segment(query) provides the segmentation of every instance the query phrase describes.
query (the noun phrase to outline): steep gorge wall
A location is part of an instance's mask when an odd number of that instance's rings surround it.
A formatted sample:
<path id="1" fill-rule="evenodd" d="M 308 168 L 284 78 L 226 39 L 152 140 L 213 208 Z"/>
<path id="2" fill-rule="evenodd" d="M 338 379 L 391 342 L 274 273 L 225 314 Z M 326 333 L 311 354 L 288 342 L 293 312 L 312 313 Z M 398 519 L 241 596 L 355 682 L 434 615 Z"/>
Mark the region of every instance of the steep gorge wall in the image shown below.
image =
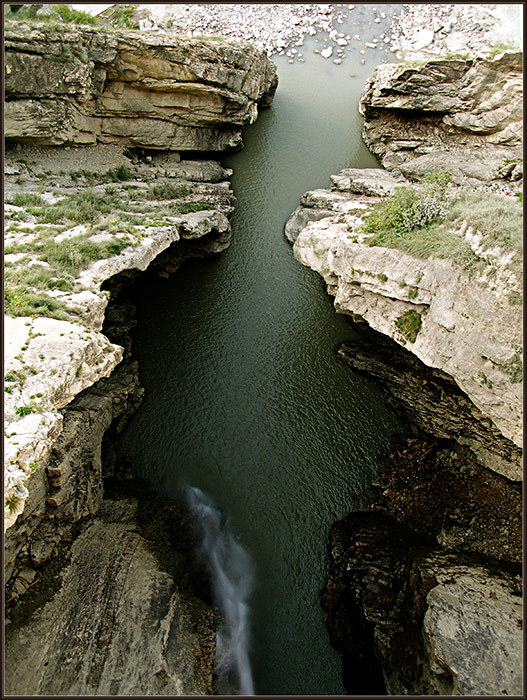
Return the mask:
<path id="1" fill-rule="evenodd" d="M 270 104 L 277 84 L 276 71 L 264 53 L 248 45 L 232 44 L 223 40 L 192 39 L 76 27 L 10 24 L 5 32 L 5 135 L 7 139 L 44 144 L 82 144 L 111 143 L 178 151 L 219 151 L 242 146 L 241 129 L 256 120 L 258 103 Z"/>
<path id="2" fill-rule="evenodd" d="M 336 355 L 356 371 L 364 372 L 377 383 L 405 427 L 385 462 L 384 471 L 374 482 L 370 510 L 353 512 L 333 526 L 330 536 L 330 571 L 322 599 L 332 643 L 343 655 L 345 689 L 352 694 L 373 691 L 359 680 L 365 676 L 383 680 L 388 693 L 399 695 L 522 694 L 522 619 L 521 588 L 522 519 L 522 324 L 520 264 L 516 243 L 495 237 L 492 243 L 465 221 L 454 232 L 464 243 L 475 266 L 466 268 L 456 257 L 414 256 L 369 238 L 361 226 L 372 207 L 385 201 L 401 185 L 420 193 L 424 185 L 414 181 L 426 173 L 445 169 L 459 185 L 483 184 L 521 193 L 521 53 L 507 52 L 492 59 L 456 57 L 378 67 L 362 93 L 361 109 L 365 117 L 364 140 L 389 171 L 346 168 L 330 178 L 330 189 L 306 192 L 284 228 L 297 259 L 322 275 L 338 312 L 348 314 L 362 331 L 362 340 L 343 343 Z"/>
<path id="3" fill-rule="evenodd" d="M 360 111 L 365 120 L 363 132 L 364 141 L 386 169 L 400 172 L 407 177 L 417 178 L 432 170 L 445 169 L 457 182 L 474 184 L 506 179 L 515 182 L 522 178 L 523 128 L 522 51 L 508 50 L 491 57 L 464 55 L 377 66 L 361 94 Z"/>
<path id="4" fill-rule="evenodd" d="M 143 397 L 128 335 L 134 323 L 134 310 L 127 297 L 129 286 L 143 274 L 169 275 L 187 259 L 216 254 L 228 247 L 234 198 L 228 179 L 230 172 L 211 160 L 181 159 L 179 151 L 220 151 L 241 146 L 241 128 L 255 120 L 259 106 L 270 105 L 276 86 L 276 71 L 263 52 L 223 41 L 183 39 L 65 27 L 13 24 L 6 27 L 6 169 L 7 271 L 6 362 L 5 563 L 8 582 L 7 688 L 14 694 L 212 694 L 216 627 L 206 577 L 192 556 L 196 546 L 190 518 L 184 506 L 151 495 L 145 485 L 135 486 L 125 466 L 115 462 L 115 441 Z M 133 646 L 141 650 L 123 673 L 120 660 Z M 84 250 L 101 251 L 98 259 L 82 260 Z M 73 646 L 64 631 L 77 633 Z"/>

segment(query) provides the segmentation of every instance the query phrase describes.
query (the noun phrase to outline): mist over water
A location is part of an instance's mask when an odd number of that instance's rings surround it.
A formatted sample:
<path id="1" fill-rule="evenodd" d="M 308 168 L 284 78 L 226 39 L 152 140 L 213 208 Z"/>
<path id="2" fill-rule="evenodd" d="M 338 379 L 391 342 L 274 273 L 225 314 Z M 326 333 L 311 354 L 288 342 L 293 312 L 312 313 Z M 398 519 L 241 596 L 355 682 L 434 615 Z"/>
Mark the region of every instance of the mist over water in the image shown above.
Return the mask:
<path id="1" fill-rule="evenodd" d="M 253 571 L 249 556 L 233 537 L 227 519 L 220 509 L 198 488 L 186 487 L 186 497 L 190 508 L 196 517 L 201 540 L 200 555 L 211 576 L 214 603 L 224 617 L 224 623 L 217 631 L 216 667 L 217 681 L 217 689 L 220 694 L 231 694 L 254 695 L 254 686 L 248 653 L 250 640 L 249 609 L 248 600 L 253 586 Z"/>

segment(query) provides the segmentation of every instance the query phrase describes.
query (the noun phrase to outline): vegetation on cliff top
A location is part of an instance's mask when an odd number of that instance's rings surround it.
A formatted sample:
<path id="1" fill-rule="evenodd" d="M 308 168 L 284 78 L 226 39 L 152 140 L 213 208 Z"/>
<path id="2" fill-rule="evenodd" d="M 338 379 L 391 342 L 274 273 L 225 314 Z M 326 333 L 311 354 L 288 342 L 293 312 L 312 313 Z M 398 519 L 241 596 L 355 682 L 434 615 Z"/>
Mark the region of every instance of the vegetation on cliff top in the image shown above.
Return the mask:
<path id="1" fill-rule="evenodd" d="M 432 256 L 450 259 L 470 273 L 485 264 L 480 252 L 498 248 L 500 252 L 503 266 L 510 270 L 520 279 L 521 275 L 523 215 L 521 202 L 517 198 L 506 197 L 484 191 L 449 188 L 450 177 L 445 172 L 426 175 L 418 186 L 399 186 L 390 197 L 374 206 L 366 217 L 361 231 L 372 235 L 366 240 L 370 246 L 394 247 L 416 257 L 427 258 Z M 480 237 L 477 245 L 471 246 L 466 234 L 468 228 Z"/>
<path id="2" fill-rule="evenodd" d="M 64 4 L 58 4 L 52 5 L 49 11 L 45 13 L 38 13 L 39 5 L 25 4 L 14 12 L 6 7 L 5 20 L 32 21 L 36 20 L 46 22 L 96 25 L 98 22 L 97 18 L 85 12 L 74 10 Z"/>

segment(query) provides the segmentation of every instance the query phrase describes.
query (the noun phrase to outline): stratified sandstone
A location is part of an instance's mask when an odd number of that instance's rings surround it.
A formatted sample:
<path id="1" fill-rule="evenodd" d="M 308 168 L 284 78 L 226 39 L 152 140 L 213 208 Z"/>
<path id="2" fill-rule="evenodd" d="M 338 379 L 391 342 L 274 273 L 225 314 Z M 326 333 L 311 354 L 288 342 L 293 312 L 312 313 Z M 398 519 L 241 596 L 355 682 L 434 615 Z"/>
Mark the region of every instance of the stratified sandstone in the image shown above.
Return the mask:
<path id="1" fill-rule="evenodd" d="M 365 85 L 360 102 L 360 111 L 365 119 L 363 134 L 364 141 L 386 169 L 399 172 L 408 177 L 417 178 L 428 172 L 446 169 L 457 182 L 476 183 L 494 180 L 518 180 L 522 178 L 522 135 L 523 131 L 522 52 L 509 50 L 492 58 L 456 56 L 396 64 L 378 65 Z"/>
<path id="2" fill-rule="evenodd" d="M 265 54 L 249 45 L 233 44 L 224 40 L 194 39 L 66 26 L 24 25 L 12 22 L 7 25 L 5 36 L 5 135 L 7 139 L 44 144 L 81 144 L 112 143 L 175 151 L 221 151 L 242 146 L 241 129 L 256 119 L 259 104 L 270 104 L 277 84 L 276 70 Z"/>

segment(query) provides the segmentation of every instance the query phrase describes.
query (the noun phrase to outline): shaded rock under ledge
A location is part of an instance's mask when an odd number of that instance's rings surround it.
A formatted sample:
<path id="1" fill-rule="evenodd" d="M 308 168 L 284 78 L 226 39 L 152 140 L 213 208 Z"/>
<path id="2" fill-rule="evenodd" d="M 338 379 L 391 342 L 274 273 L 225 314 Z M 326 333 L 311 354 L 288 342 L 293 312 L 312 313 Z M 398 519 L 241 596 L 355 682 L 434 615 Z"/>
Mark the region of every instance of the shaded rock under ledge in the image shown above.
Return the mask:
<path id="1" fill-rule="evenodd" d="M 332 644 L 343 654 L 345 688 L 350 694 L 373 691 L 357 687 L 357 676 L 383 677 L 389 694 L 453 695 L 482 695 L 521 694 L 522 624 L 521 578 L 522 542 L 521 486 L 482 466 L 459 438 L 479 431 L 478 439 L 490 441 L 505 460 L 512 446 L 501 435 L 484 435 L 485 427 L 472 416 L 470 402 L 447 376 L 424 366 L 415 356 L 377 333 L 364 328 L 363 338 L 341 344 L 336 355 L 356 370 L 364 372 L 377 383 L 406 427 L 406 435 L 395 440 L 385 471 L 373 481 L 373 501 L 369 511 L 355 512 L 333 525 L 330 537 L 330 572 L 322 600 Z"/>
<path id="2" fill-rule="evenodd" d="M 12 614 L 6 637 L 6 690 L 7 694 L 108 695 L 212 695 L 215 648 L 215 613 L 202 598 L 208 595 L 208 583 L 191 555 L 195 547 L 192 531 L 192 519 L 185 506 L 149 494 L 145 483 L 128 482 L 125 486 L 114 483 L 111 497 L 104 501 L 93 522 L 74 542 L 62 570 L 56 559 L 39 572 L 34 588 Z M 52 579 L 46 570 L 59 569 Z"/>
<path id="3" fill-rule="evenodd" d="M 469 556 L 442 552 L 426 543 L 383 513 L 355 512 L 333 526 L 330 538 L 331 562 L 328 582 L 323 595 L 323 604 L 328 616 L 328 627 L 332 643 L 343 653 L 344 675 L 348 692 L 354 693 L 354 675 L 377 672 L 375 659 L 380 661 L 387 690 L 390 694 L 445 695 L 475 694 L 480 695 L 522 695 L 522 637 L 521 577 Z M 369 641 L 374 655 L 367 653 Z"/>

